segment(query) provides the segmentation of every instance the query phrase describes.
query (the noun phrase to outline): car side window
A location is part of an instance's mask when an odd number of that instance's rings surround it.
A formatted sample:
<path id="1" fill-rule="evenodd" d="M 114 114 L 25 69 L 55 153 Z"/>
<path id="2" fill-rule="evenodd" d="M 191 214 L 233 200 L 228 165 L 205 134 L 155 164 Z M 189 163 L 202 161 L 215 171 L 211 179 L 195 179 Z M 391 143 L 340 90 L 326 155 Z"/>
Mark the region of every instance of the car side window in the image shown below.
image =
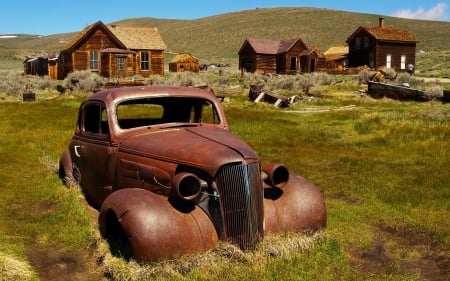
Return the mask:
<path id="1" fill-rule="evenodd" d="M 84 132 L 94 134 L 105 135 L 109 135 L 109 129 L 106 109 L 104 105 L 96 104 L 88 104 L 83 109 L 83 128 Z"/>

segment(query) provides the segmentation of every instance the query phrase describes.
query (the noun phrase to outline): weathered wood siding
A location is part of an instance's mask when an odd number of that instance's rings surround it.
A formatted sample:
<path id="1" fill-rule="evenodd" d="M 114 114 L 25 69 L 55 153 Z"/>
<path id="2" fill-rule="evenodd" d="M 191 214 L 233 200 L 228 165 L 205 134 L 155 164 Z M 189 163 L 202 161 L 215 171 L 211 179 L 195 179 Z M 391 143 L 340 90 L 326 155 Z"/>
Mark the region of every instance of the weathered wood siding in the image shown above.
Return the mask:
<path id="1" fill-rule="evenodd" d="M 151 75 L 163 75 L 164 73 L 164 52 L 162 51 L 151 51 L 151 68 L 150 66 L 151 71 Z"/>
<path id="2" fill-rule="evenodd" d="M 256 57 L 256 68 L 255 72 L 258 73 L 266 74 L 273 73 L 277 73 L 277 66 L 276 57 L 275 55 L 271 55 L 257 54 Z"/>
<path id="3" fill-rule="evenodd" d="M 56 60 L 50 60 L 48 64 L 48 76 L 52 79 L 57 79 L 58 75 L 58 61 Z"/>
<path id="4" fill-rule="evenodd" d="M 239 67 L 239 68 L 252 73 L 256 72 L 256 55 L 254 51 L 248 43 L 247 43 L 242 50 L 240 54 Z"/>
<path id="5" fill-rule="evenodd" d="M 102 23 L 97 23 L 89 30 L 85 30 L 81 33 L 82 37 L 67 49 L 61 51 L 60 55 L 58 71 L 58 79 L 64 79 L 70 72 L 82 70 L 89 70 L 107 78 L 120 78 L 138 75 L 145 77 L 152 75 L 164 75 L 164 50 L 137 50 L 132 48 L 128 49 L 115 36 L 108 32 L 109 30 Z M 141 70 L 140 51 L 144 51 L 149 53 L 149 70 Z M 90 69 L 90 51 L 98 51 L 98 69 Z M 118 57 L 125 57 L 125 65 L 124 69 L 119 69 L 118 64 Z M 120 51 L 125 49 L 127 52 Z M 101 52 L 105 49 L 105 53 Z"/>
<path id="6" fill-rule="evenodd" d="M 378 69 L 386 67 L 388 53 L 391 57 L 391 68 L 397 71 L 406 71 L 407 65 L 410 64 L 415 64 L 416 52 L 416 42 L 386 41 L 377 40 L 366 31 L 362 29 L 349 43 L 349 53 L 348 57 L 349 61 L 349 67 L 367 66 L 371 68 Z M 401 57 L 405 55 L 405 68 L 401 69 Z M 358 48 L 356 41 L 359 37 L 360 43 Z M 364 44 L 364 38 L 368 38 L 367 44 Z"/>
<path id="7" fill-rule="evenodd" d="M 278 65 L 277 72 L 279 74 L 287 74 L 294 75 L 300 72 L 300 55 L 305 49 L 302 44 L 298 40 L 297 43 L 287 52 L 283 54 L 278 55 L 277 60 L 278 58 L 277 65 Z M 291 62 L 294 57 L 295 59 L 295 64 L 294 66 Z"/>
<path id="8" fill-rule="evenodd" d="M 188 71 L 193 72 L 198 72 L 199 70 L 199 60 L 189 54 L 180 54 L 176 56 L 169 62 L 169 71 L 172 72 L 184 72 Z"/>
<path id="9" fill-rule="evenodd" d="M 388 54 L 392 55 L 391 56 L 391 68 L 398 72 L 407 70 L 407 64 L 415 64 L 415 46 L 410 44 L 403 43 L 389 44 L 380 43 L 377 45 L 376 58 L 376 69 L 381 68 L 386 66 L 386 59 Z M 403 54 L 406 60 L 405 61 L 405 67 L 401 70 L 401 58 Z"/>
<path id="10" fill-rule="evenodd" d="M 102 49 L 109 48 L 115 48 L 117 47 L 101 29 L 97 29 L 93 34 L 78 46 L 73 51 L 61 52 L 60 56 L 59 79 L 64 79 L 70 72 L 82 70 L 90 70 L 90 62 L 89 51 L 95 50 L 99 52 L 98 61 L 99 69 L 93 69 L 92 71 L 97 73 L 102 76 L 109 77 L 109 71 L 105 67 L 102 61 L 103 57 L 100 52 Z"/>

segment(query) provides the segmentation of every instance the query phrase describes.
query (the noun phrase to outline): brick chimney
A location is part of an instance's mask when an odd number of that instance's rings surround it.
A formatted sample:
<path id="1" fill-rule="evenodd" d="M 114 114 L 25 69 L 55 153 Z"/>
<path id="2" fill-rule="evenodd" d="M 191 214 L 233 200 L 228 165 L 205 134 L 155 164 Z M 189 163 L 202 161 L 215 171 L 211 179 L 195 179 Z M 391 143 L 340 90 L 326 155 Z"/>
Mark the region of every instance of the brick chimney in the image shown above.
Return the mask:
<path id="1" fill-rule="evenodd" d="M 385 18 L 381 17 L 379 19 L 379 26 L 380 28 L 384 28 L 384 19 Z"/>

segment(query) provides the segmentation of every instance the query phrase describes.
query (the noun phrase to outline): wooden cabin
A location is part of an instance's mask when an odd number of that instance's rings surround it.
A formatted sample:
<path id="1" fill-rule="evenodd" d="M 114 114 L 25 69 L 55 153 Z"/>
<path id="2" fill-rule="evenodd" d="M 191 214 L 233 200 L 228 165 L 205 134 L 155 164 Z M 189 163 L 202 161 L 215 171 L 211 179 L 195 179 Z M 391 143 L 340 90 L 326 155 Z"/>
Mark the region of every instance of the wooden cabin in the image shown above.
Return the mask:
<path id="1" fill-rule="evenodd" d="M 54 53 L 49 53 L 51 54 L 47 54 L 40 56 L 36 57 L 28 58 L 23 62 L 24 68 L 24 74 L 26 75 L 49 76 L 50 78 L 57 79 L 57 67 L 58 55 Z"/>
<path id="2" fill-rule="evenodd" d="M 281 40 L 262 39 L 248 38 L 243 43 L 238 53 L 239 55 L 239 69 L 249 72 L 256 73 L 261 73 L 265 74 L 269 73 L 278 74 L 297 74 L 301 72 L 310 72 L 314 71 L 317 53 L 311 50 L 305 45 L 301 39 L 297 38 L 286 40 Z"/>
<path id="3" fill-rule="evenodd" d="M 345 70 L 348 66 L 348 57 L 349 47 L 347 46 L 332 46 L 322 54 L 324 55 L 326 62 L 326 67 L 327 71 L 334 71 L 341 72 Z"/>
<path id="4" fill-rule="evenodd" d="M 99 21 L 87 27 L 68 43 L 60 53 L 59 58 L 58 79 L 64 79 L 68 73 L 79 70 L 89 70 L 107 78 L 122 78 L 136 76 L 147 77 L 151 75 L 164 75 L 164 53 L 166 46 L 157 29 L 158 28 L 149 28 L 127 27 L 115 25 L 105 25 Z"/>
<path id="5" fill-rule="evenodd" d="M 349 52 L 348 56 L 349 62 L 349 67 L 367 66 L 372 69 L 391 68 L 397 71 L 407 71 L 408 65 L 415 65 L 416 45 L 418 41 L 416 37 L 405 29 L 384 27 L 384 18 L 379 18 L 379 22 L 378 26 L 360 26 L 346 41 L 349 47 Z"/>
<path id="6" fill-rule="evenodd" d="M 188 71 L 193 72 L 199 72 L 199 60 L 195 57 L 189 54 L 177 54 L 169 63 L 169 71 L 172 72 L 184 72 Z"/>

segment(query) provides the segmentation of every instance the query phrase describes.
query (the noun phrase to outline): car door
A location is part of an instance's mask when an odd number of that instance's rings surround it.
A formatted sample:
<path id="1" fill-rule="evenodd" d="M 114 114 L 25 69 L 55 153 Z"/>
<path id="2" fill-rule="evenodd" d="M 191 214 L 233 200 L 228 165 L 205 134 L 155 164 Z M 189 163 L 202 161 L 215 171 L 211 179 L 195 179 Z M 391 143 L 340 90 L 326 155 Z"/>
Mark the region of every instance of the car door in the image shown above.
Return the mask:
<path id="1" fill-rule="evenodd" d="M 80 179 L 80 184 L 88 199 L 95 207 L 100 207 L 104 199 L 111 193 L 112 179 L 114 164 L 114 155 L 113 151 L 117 149 L 111 142 L 106 107 L 102 102 L 97 101 L 86 103 L 81 107 L 78 128 L 79 132 L 73 139 L 71 143 L 72 156 L 73 162 L 78 170 Z"/>

